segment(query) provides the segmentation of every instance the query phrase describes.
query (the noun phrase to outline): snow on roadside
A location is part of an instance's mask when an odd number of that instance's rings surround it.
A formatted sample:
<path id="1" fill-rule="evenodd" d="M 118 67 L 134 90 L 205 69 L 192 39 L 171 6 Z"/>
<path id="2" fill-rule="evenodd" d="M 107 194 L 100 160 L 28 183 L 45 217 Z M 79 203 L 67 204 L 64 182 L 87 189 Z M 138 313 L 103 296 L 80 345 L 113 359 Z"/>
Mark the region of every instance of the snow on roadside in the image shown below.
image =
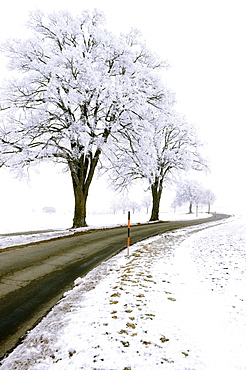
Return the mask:
<path id="1" fill-rule="evenodd" d="M 28 233 L 26 232 L 20 233 L 4 234 L 0 235 L 0 249 L 2 249 L 14 246 L 18 246 L 41 241 L 48 240 L 55 238 L 72 235 L 74 234 L 74 230 L 51 230 L 49 231 L 32 232 Z"/>
<path id="2" fill-rule="evenodd" d="M 245 288 L 246 266 L 246 217 L 240 217 L 229 220 L 216 228 L 209 228 L 186 239 L 176 251 L 175 268 L 180 272 L 176 282 L 180 288 L 183 284 L 183 289 L 179 291 L 179 299 L 185 303 L 182 308 L 186 319 L 180 321 L 180 328 L 190 335 L 196 338 L 196 343 L 203 349 L 208 369 L 221 369 L 225 370 L 246 369 L 245 353 L 246 333 L 246 292 Z"/>
<path id="3" fill-rule="evenodd" d="M 244 350 L 246 326 L 246 295 L 243 278 L 245 274 L 245 261 L 246 229 L 244 220 L 231 218 L 224 221 L 201 225 L 167 233 L 138 243 L 131 247 L 130 258 L 124 251 L 97 267 L 84 277 L 76 280 L 75 286 L 29 334 L 22 344 L 17 347 L 2 363 L 1 370 L 68 370 L 116 370 L 155 369 L 168 368 L 172 370 L 220 370 L 245 369 Z"/>
<path id="4" fill-rule="evenodd" d="M 42 213 L 41 216 L 37 218 L 34 230 L 39 228 L 41 231 L 30 231 L 9 233 L 4 233 L 0 234 L 0 249 L 2 249 L 14 246 L 24 245 L 29 243 L 33 243 L 45 240 L 49 240 L 54 238 L 66 236 L 70 236 L 77 232 L 86 231 L 92 229 L 116 227 L 117 226 L 127 225 L 127 215 L 92 215 L 88 217 L 89 227 L 84 228 L 72 229 L 67 228 L 50 230 L 44 230 L 51 227 L 52 223 L 56 222 L 57 223 L 59 218 L 55 215 L 46 215 L 46 218 Z M 167 213 L 161 218 L 164 220 L 187 220 L 195 218 L 194 214 L 181 214 Z M 141 215 L 137 214 L 132 216 L 132 224 L 142 222 L 148 222 L 146 215 Z M 210 214 L 204 213 L 199 214 L 199 218 L 205 218 L 210 216 Z M 61 220 L 61 224 L 64 224 L 64 220 Z M 15 230 L 18 230 L 16 223 Z M 28 220 L 25 222 L 28 224 Z"/>

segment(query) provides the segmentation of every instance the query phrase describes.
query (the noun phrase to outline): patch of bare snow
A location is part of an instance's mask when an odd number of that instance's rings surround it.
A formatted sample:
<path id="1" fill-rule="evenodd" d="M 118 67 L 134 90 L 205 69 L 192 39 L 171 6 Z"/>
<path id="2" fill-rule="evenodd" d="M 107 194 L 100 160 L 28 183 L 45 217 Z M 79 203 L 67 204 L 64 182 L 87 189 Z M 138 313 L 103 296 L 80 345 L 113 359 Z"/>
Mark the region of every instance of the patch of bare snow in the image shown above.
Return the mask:
<path id="1" fill-rule="evenodd" d="M 69 369 L 100 370 L 144 370 L 167 368 L 173 370 L 231 370 L 245 369 L 244 349 L 246 326 L 246 293 L 244 285 L 245 265 L 246 226 L 243 219 L 230 218 L 224 221 L 201 225 L 167 233 L 136 244 L 130 248 L 130 258 L 124 251 L 98 266 L 84 277 L 76 280 L 74 289 L 66 293 L 64 297 L 41 322 L 27 336 L 23 343 L 16 348 L 2 363 L 1 370 L 65 370 Z"/>
<path id="2" fill-rule="evenodd" d="M 246 369 L 245 355 L 246 331 L 246 302 L 245 279 L 246 272 L 245 268 L 246 256 L 246 218 L 236 218 L 222 224 L 215 228 L 209 228 L 190 237 L 177 248 L 175 258 L 179 272 L 176 282 L 176 289 L 179 293 L 179 298 L 183 304 L 182 311 L 187 320 L 180 320 L 180 327 L 195 338 L 204 352 L 208 369 L 221 369 L 225 370 L 240 369 Z"/>

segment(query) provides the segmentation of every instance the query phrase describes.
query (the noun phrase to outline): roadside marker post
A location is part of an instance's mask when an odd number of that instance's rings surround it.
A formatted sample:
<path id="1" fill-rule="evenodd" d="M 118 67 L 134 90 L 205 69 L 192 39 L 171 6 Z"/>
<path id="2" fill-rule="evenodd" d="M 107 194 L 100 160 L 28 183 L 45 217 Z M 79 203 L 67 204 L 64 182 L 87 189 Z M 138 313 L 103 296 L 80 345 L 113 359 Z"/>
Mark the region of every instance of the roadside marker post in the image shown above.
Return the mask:
<path id="1" fill-rule="evenodd" d="M 129 256 L 130 239 L 130 211 L 128 211 L 128 230 L 127 245 L 127 256 Z"/>

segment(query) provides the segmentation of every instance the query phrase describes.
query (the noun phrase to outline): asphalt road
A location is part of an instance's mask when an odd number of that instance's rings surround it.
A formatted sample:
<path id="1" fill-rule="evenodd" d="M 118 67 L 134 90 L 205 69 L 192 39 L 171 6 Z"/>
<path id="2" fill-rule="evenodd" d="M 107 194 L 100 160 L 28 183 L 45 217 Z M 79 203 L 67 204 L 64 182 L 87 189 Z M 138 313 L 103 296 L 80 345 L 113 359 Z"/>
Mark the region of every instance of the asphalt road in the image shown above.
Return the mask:
<path id="1" fill-rule="evenodd" d="M 118 227 L 113 229 L 93 230 L 68 237 L 59 238 L 30 245 L 7 248 L 0 251 L 0 359 L 4 356 L 22 340 L 25 333 L 38 323 L 41 319 L 58 301 L 62 296 L 64 292 L 71 288 L 76 278 L 84 275 L 98 264 L 126 247 L 127 233 L 127 227 Z M 208 222 L 215 221 L 214 217 L 187 221 L 177 221 L 143 224 L 131 227 L 131 244 L 135 243 L 149 237 L 177 229 Z M 216 220 L 230 216 L 218 214 Z"/>

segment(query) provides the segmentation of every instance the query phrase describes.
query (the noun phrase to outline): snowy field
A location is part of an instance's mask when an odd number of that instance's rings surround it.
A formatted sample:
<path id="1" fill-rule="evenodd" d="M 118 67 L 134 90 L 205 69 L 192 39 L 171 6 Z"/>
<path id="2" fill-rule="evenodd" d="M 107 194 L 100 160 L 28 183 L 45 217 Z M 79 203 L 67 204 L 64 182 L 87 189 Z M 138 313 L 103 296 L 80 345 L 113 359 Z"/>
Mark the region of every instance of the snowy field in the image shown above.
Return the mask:
<path id="1" fill-rule="evenodd" d="M 191 227 L 146 240 L 136 244 L 130 248 L 130 258 L 124 251 L 99 266 L 84 277 L 76 280 L 75 285 L 41 322 L 27 336 L 23 343 L 16 348 L 2 363 L 1 370 L 69 370 L 134 370 L 166 369 L 175 370 L 223 370 L 246 369 L 245 345 L 246 341 L 246 293 L 245 284 L 246 234 L 246 219 L 242 217 L 232 217 L 223 221 Z"/>

